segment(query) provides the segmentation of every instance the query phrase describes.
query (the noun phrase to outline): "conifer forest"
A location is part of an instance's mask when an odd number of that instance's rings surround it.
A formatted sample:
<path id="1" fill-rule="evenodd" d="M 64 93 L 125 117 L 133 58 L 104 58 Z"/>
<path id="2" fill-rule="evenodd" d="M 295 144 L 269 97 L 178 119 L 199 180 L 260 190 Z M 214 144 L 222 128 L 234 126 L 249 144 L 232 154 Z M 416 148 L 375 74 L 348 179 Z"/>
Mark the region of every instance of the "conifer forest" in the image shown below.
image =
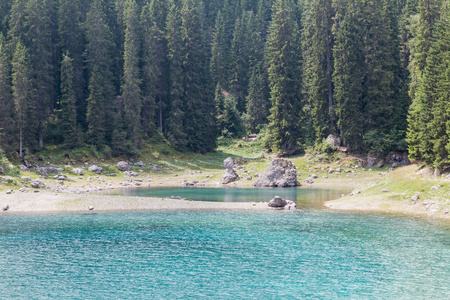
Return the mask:
<path id="1" fill-rule="evenodd" d="M 353 152 L 370 152 L 409 151 L 410 157 L 442 170 L 450 168 L 450 1 L 440 0 L 99 0 L 1 0 L 0 5 L 0 110 L 1 146 L 6 153 L 36 151 L 50 144 L 69 149 L 90 145 L 111 151 L 113 155 L 134 155 L 153 137 L 162 136 L 179 151 L 205 152 L 215 150 L 218 138 L 237 138 L 255 133 L 263 139 L 267 149 L 291 154 L 307 146 L 323 144 L 324 139 L 331 134 L 340 137 L 343 145 Z"/>

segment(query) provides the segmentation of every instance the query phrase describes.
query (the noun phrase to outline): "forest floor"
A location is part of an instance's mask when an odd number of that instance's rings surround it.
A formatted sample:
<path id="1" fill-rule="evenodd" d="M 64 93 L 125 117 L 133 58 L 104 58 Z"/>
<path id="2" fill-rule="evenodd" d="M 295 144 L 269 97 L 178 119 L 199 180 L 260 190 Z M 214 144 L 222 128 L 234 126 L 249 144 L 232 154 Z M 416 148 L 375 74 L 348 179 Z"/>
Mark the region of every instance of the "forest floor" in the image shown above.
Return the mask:
<path id="1" fill-rule="evenodd" d="M 241 178 L 237 181 L 227 185 L 233 187 L 251 188 L 256 180 L 255 174 L 261 174 L 269 165 L 274 156 L 263 151 L 261 145 L 238 141 L 221 145 L 216 152 L 203 155 L 168 152 L 162 153 L 157 151 L 142 153 L 139 158 L 127 161 L 134 164 L 141 161 L 145 166 L 132 166 L 133 176 L 119 171 L 115 166 L 118 160 L 111 160 L 83 155 L 79 160 L 65 158 L 63 153 L 50 156 L 43 154 L 38 162 L 44 166 L 52 165 L 64 169 L 58 173 L 51 173 L 45 178 L 34 170 L 21 172 L 16 166 L 6 175 L 0 176 L 0 209 L 9 205 L 9 212 L 46 212 L 87 211 L 89 206 L 93 206 L 96 211 L 156 209 L 209 209 L 266 210 L 269 199 L 262 199 L 263 203 L 215 203 L 125 196 L 119 196 L 107 191 L 125 188 L 184 186 L 188 184 L 209 187 L 223 187 L 221 181 L 223 160 L 228 157 L 241 160 L 237 171 Z M 450 179 L 445 176 L 435 177 L 425 174 L 426 170 L 415 164 L 394 168 L 387 164 L 380 168 L 372 168 L 364 167 L 364 158 L 336 152 L 329 154 L 313 152 L 289 158 L 297 166 L 298 178 L 303 187 L 326 188 L 340 187 L 352 192 L 324 204 L 328 209 L 401 215 L 450 221 Z M 102 174 L 90 173 L 87 168 L 94 164 L 103 168 Z M 37 189 L 31 187 L 30 181 L 40 179 L 46 185 Z M 82 168 L 85 172 L 83 176 L 72 172 L 73 168 Z M 53 177 L 57 175 L 66 175 L 67 179 L 62 181 Z M 314 183 L 306 183 L 305 179 L 313 179 Z M 419 198 L 412 201 L 413 195 Z"/>

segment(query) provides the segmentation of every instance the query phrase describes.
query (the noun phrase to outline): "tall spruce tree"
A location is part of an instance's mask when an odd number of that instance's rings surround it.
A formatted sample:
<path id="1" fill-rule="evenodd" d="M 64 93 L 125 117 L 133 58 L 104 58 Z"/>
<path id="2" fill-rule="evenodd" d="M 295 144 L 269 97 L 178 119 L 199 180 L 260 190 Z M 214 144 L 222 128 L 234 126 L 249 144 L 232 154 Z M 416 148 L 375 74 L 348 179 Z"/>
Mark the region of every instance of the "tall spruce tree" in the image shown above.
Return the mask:
<path id="1" fill-rule="evenodd" d="M 336 120 L 334 114 L 333 88 L 331 79 L 333 71 L 332 50 L 333 45 L 332 26 L 333 10 L 332 12 L 331 0 L 312 0 L 307 3 L 307 8 L 304 12 L 303 21 L 302 46 L 304 63 L 303 64 L 303 80 L 306 99 L 311 108 L 311 116 L 315 134 L 316 141 L 319 142 L 329 134 L 335 133 Z"/>
<path id="2" fill-rule="evenodd" d="M 230 92 L 236 100 L 237 108 L 240 113 L 244 113 L 246 109 L 246 102 L 245 98 L 247 93 L 249 77 L 249 58 L 251 43 L 250 35 L 248 31 L 249 27 L 248 24 L 251 19 L 251 15 L 244 11 L 241 18 L 236 19 L 231 47 L 231 59 L 232 63 L 231 67 Z"/>
<path id="3" fill-rule="evenodd" d="M 76 99 L 77 121 L 84 128 L 86 128 L 86 109 L 87 87 L 87 83 L 85 74 L 85 70 L 83 62 L 83 53 L 86 45 L 85 38 L 82 26 L 79 25 L 84 21 L 83 13 L 82 15 L 84 1 L 76 0 L 60 0 L 58 8 L 58 45 L 62 56 L 68 52 L 72 60 L 73 72 L 73 87 Z"/>
<path id="4" fill-rule="evenodd" d="M 1 148 L 8 152 L 12 151 L 15 146 L 16 137 L 14 135 L 15 127 L 14 104 L 12 96 L 10 77 L 10 70 L 11 70 L 9 58 L 9 54 L 6 41 L 2 33 L 0 31 L 0 134 Z"/>
<path id="5" fill-rule="evenodd" d="M 182 74 L 184 111 L 185 115 L 184 124 L 184 131 L 187 136 L 185 147 L 194 151 L 202 152 L 209 151 L 214 149 L 216 136 L 214 130 L 214 110 L 213 95 L 210 89 L 211 85 L 209 81 L 209 68 L 204 59 L 207 55 L 207 50 L 205 46 L 204 37 L 202 33 L 202 23 L 198 7 L 194 0 L 187 0 L 183 2 L 181 10 L 181 31 L 183 44 L 182 53 Z"/>
<path id="6" fill-rule="evenodd" d="M 30 99 L 33 92 L 31 78 L 31 71 L 28 52 L 25 46 L 19 41 L 16 44 L 16 48 L 13 56 L 12 67 L 12 82 L 13 96 L 16 109 L 16 120 L 18 128 L 19 154 L 22 155 L 24 141 L 27 146 L 30 140 L 29 135 L 30 125 L 27 120 L 27 115 L 30 109 Z"/>
<path id="7" fill-rule="evenodd" d="M 101 0 L 94 0 L 88 13 L 85 25 L 86 29 L 87 45 L 86 49 L 87 55 L 87 62 L 89 69 L 89 95 L 87 101 L 87 115 L 88 129 L 87 136 L 89 142 L 97 146 L 104 145 L 111 137 L 115 117 L 114 112 L 114 97 L 115 89 L 113 83 L 113 74 L 111 68 L 113 66 L 112 57 L 113 46 L 112 37 L 109 27 L 105 21 L 106 17 Z"/>
<path id="8" fill-rule="evenodd" d="M 141 122 L 142 99 L 142 95 L 140 87 L 141 83 L 139 64 L 140 43 L 139 34 L 139 21 L 137 15 L 137 6 L 135 0 L 127 0 L 125 3 L 125 10 L 124 14 L 126 30 L 125 28 L 124 61 L 124 72 L 122 90 L 122 99 L 124 106 L 124 119 L 126 126 L 127 138 L 130 142 L 134 150 L 140 145 L 142 131 Z"/>
<path id="9" fill-rule="evenodd" d="M 409 154 L 411 158 L 419 160 L 431 161 L 432 153 L 432 149 L 430 133 L 427 128 L 432 118 L 432 103 L 434 99 L 426 94 L 427 89 L 423 86 L 432 82 L 424 82 L 422 77 L 427 63 L 427 58 L 431 44 L 436 21 L 440 15 L 440 8 L 441 0 L 419 0 L 419 18 L 417 26 L 417 34 L 414 38 L 415 43 L 413 56 L 411 58 L 410 71 L 411 75 L 410 94 L 412 101 L 408 117 L 408 127 L 407 138 Z"/>
<path id="10" fill-rule="evenodd" d="M 227 89 L 228 85 L 228 74 L 229 62 L 228 58 L 229 50 L 229 46 L 226 42 L 226 24 L 223 18 L 221 11 L 219 10 L 216 18 L 215 25 L 212 35 L 211 50 L 210 71 L 213 82 L 219 83 L 223 88 Z"/>
<path id="11" fill-rule="evenodd" d="M 187 134 L 184 130 L 185 111 L 183 99 L 184 91 L 182 82 L 183 76 L 183 62 L 182 53 L 183 42 L 181 32 L 181 22 L 180 11 L 176 1 L 171 0 L 167 21 L 168 60 L 169 62 L 169 96 L 170 106 L 169 117 L 167 121 L 167 137 L 172 144 L 179 149 L 181 149 L 185 147 L 187 143 Z"/>
<path id="12" fill-rule="evenodd" d="M 302 137 L 302 114 L 301 77 L 301 59 L 299 51 L 299 34 L 296 19 L 295 21 L 292 6 L 292 2 L 288 0 L 275 0 L 272 10 L 272 20 L 270 24 L 266 50 L 270 91 L 272 107 L 270 111 L 269 124 L 268 146 L 275 150 L 292 150 L 296 148 Z"/>
<path id="13" fill-rule="evenodd" d="M 448 8 L 446 2 L 442 8 L 442 17 L 434 23 L 432 40 L 430 42 L 425 65 L 416 90 L 414 100 L 411 108 L 410 123 L 408 134 L 410 155 L 414 158 L 422 160 L 423 162 L 440 170 L 444 170 L 450 167 L 450 162 L 448 158 L 448 146 L 449 140 L 447 127 L 449 118 L 448 108 L 449 100 L 448 90 L 449 86 L 448 82 L 450 49 L 449 43 L 450 37 L 450 26 L 448 20 Z M 413 112 L 416 119 L 411 119 Z"/>
<path id="14" fill-rule="evenodd" d="M 249 83 L 248 94 L 246 100 L 247 111 L 246 118 L 246 125 L 247 131 L 254 133 L 259 133 L 265 124 L 267 124 L 267 119 L 269 115 L 270 104 L 269 97 L 269 92 L 267 87 L 267 83 L 264 66 L 264 62 L 259 62 L 252 70 Z"/>
<path id="15" fill-rule="evenodd" d="M 395 115 L 396 108 L 399 103 L 399 79 L 400 61 L 395 59 L 398 54 L 399 45 L 392 37 L 392 29 L 390 25 L 389 12 L 385 1 L 371 2 L 373 1 L 362 1 L 365 17 L 364 21 L 365 31 L 364 39 L 365 43 L 364 47 L 365 61 L 365 72 L 363 80 L 363 106 L 365 126 L 365 146 L 369 151 L 381 152 L 389 150 L 392 147 L 385 141 L 391 136 L 395 135 L 394 139 L 398 139 L 398 130 Z"/>
<path id="16" fill-rule="evenodd" d="M 63 57 L 61 64 L 61 88 L 60 86 L 61 94 L 60 100 L 61 104 L 61 122 L 60 124 L 63 135 L 64 141 L 64 147 L 68 149 L 76 147 L 78 144 L 77 115 L 76 106 L 76 99 L 74 87 L 74 71 L 72 63 L 73 60 L 66 53 Z"/>
<path id="17" fill-rule="evenodd" d="M 334 96 L 336 103 L 336 114 L 338 121 L 337 125 L 344 144 L 348 146 L 351 150 L 358 150 L 362 148 L 364 127 L 363 128 L 362 99 L 363 89 L 361 79 L 363 76 L 365 68 L 365 63 L 363 37 L 364 33 L 363 28 L 359 25 L 362 20 L 361 9 L 356 0 L 350 0 L 342 15 L 338 15 L 339 20 L 335 28 L 336 39 L 333 51 L 334 61 L 334 72 L 333 76 L 334 90 Z"/>
<path id="18" fill-rule="evenodd" d="M 432 155 L 423 155 L 424 161 L 439 171 L 450 170 L 450 79 L 450 3 L 446 0 L 441 9 L 441 16 L 435 27 L 434 37 L 428 54 L 427 61 L 423 76 L 423 87 L 425 96 L 432 98 L 432 118 L 428 124 L 426 129 L 429 133 L 432 146 Z"/>
<path id="19" fill-rule="evenodd" d="M 143 101 L 142 114 L 142 126 L 144 133 L 148 136 L 154 135 L 156 122 L 155 115 L 155 111 L 158 111 L 157 117 L 159 130 L 164 132 L 168 101 L 168 74 L 167 43 L 165 32 L 167 11 L 166 2 L 161 0 L 153 0 L 145 5 L 142 11 L 141 18 L 141 24 L 143 41 L 142 46 Z"/>

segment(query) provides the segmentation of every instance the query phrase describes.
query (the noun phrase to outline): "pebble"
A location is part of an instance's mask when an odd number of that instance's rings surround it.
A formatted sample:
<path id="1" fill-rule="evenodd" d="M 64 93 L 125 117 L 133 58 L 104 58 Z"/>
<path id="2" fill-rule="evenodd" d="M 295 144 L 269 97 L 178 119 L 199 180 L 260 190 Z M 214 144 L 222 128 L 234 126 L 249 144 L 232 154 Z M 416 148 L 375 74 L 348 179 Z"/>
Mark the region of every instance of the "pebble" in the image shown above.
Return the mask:
<path id="1" fill-rule="evenodd" d="M 421 197 L 417 194 L 411 197 L 412 202 L 413 201 L 416 201 Z"/>

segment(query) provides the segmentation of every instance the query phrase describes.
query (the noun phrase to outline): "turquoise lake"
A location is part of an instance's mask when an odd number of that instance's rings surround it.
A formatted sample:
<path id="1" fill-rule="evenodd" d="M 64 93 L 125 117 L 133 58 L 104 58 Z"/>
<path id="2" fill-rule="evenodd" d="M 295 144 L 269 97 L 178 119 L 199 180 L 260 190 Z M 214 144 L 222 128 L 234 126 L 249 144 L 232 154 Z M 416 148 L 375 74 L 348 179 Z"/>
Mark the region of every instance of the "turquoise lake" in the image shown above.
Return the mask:
<path id="1" fill-rule="evenodd" d="M 295 201 L 301 208 L 322 208 L 325 201 L 338 198 L 343 194 L 347 194 L 351 191 L 347 188 L 321 189 L 300 187 L 296 188 L 232 188 L 180 187 L 173 187 L 169 188 L 127 188 L 119 190 L 107 191 L 104 193 L 113 194 L 117 194 L 129 196 L 168 198 L 174 196 L 178 196 L 182 198 L 198 201 L 227 202 L 268 202 L 275 196 L 281 196 L 282 198 Z"/>
<path id="2" fill-rule="evenodd" d="M 296 211 L 233 212 L 221 211 L 179 211 L 41 214 L 0 214 L 0 299 L 448 299 L 450 292 L 450 228 L 446 225 L 420 220 L 382 215 L 342 213 L 312 207 Z"/>

